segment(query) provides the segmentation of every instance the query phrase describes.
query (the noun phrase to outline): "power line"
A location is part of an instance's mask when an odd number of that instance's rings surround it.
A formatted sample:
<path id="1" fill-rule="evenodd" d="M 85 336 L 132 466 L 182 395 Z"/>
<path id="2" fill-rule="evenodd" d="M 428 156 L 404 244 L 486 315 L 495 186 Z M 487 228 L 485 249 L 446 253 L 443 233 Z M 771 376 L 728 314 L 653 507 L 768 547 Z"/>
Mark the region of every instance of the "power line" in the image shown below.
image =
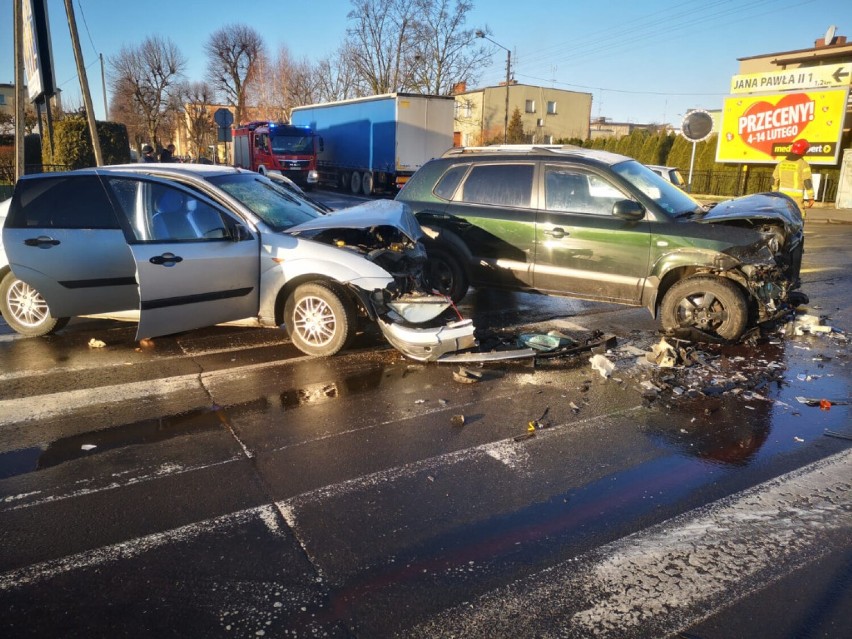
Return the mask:
<path id="1" fill-rule="evenodd" d="M 98 50 L 93 41 L 82 7 L 81 0 L 77 0 L 77 2 L 84 25 L 86 31 L 91 44 L 92 48 L 96 54 L 99 54 Z"/>

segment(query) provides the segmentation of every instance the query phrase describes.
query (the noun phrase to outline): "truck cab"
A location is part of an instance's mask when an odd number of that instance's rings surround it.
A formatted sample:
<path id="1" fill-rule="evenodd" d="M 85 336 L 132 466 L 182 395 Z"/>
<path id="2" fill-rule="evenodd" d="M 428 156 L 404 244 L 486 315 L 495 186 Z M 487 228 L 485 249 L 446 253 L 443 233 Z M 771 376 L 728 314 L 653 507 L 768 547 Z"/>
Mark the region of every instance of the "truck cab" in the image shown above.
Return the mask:
<path id="1" fill-rule="evenodd" d="M 236 128 L 234 132 L 234 162 L 236 166 L 263 173 L 279 173 L 289 178 L 306 190 L 311 188 L 318 183 L 317 162 L 319 139 L 310 127 L 265 121 L 253 121 Z"/>

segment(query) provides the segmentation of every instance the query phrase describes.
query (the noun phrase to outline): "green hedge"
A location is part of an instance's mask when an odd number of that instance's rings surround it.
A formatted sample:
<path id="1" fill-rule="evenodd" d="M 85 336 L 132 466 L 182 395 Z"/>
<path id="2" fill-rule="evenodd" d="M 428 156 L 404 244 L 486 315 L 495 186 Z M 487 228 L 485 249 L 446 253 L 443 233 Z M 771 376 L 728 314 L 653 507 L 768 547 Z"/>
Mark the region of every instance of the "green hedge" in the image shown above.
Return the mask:
<path id="1" fill-rule="evenodd" d="M 47 141 L 43 146 L 43 160 L 45 164 L 56 164 L 67 165 L 69 169 L 75 169 L 95 166 L 96 164 L 87 121 L 84 117 L 67 117 L 54 124 L 54 148 L 52 154 Z M 96 122 L 104 164 L 119 164 L 131 162 L 128 133 L 125 125 L 114 122 Z"/>

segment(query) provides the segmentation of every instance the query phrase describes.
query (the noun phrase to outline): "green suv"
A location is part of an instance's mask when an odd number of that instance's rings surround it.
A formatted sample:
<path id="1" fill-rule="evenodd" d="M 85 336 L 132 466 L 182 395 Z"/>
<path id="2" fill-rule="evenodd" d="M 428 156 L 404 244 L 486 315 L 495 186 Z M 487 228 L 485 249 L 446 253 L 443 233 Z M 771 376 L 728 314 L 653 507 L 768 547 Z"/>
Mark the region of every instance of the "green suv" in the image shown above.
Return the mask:
<path id="1" fill-rule="evenodd" d="M 779 193 L 765 193 L 729 200 L 708 209 L 640 163 L 621 155 L 573 147 L 500 146 L 454 149 L 422 166 L 396 197 L 411 206 L 425 233 L 431 287 L 459 301 L 471 285 L 519 290 L 646 307 L 669 332 L 695 337 L 696 332 L 728 340 L 738 339 L 749 325 L 773 319 L 808 298 L 797 291 L 804 243 L 802 218 L 793 200 Z"/>

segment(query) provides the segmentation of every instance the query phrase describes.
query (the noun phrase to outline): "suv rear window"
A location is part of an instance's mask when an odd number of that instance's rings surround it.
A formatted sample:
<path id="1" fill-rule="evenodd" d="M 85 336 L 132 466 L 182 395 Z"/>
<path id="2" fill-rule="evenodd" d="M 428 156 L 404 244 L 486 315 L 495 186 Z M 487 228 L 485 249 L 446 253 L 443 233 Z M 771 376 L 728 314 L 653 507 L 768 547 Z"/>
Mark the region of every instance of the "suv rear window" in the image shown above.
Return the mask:
<path id="1" fill-rule="evenodd" d="M 26 180 L 20 180 L 16 187 L 6 226 L 12 228 L 111 229 L 120 228 L 110 201 L 98 177 L 92 175 L 76 176 L 50 177 Z"/>
<path id="2" fill-rule="evenodd" d="M 462 178 L 470 165 L 465 164 L 455 166 L 446 172 L 440 179 L 434 190 L 435 195 L 447 200 L 451 200 Z"/>
<path id="3" fill-rule="evenodd" d="M 516 207 L 530 207 L 534 169 L 534 164 L 496 164 L 494 165 L 479 165 L 472 168 L 463 186 L 461 199 L 465 202 L 472 203 Z"/>

